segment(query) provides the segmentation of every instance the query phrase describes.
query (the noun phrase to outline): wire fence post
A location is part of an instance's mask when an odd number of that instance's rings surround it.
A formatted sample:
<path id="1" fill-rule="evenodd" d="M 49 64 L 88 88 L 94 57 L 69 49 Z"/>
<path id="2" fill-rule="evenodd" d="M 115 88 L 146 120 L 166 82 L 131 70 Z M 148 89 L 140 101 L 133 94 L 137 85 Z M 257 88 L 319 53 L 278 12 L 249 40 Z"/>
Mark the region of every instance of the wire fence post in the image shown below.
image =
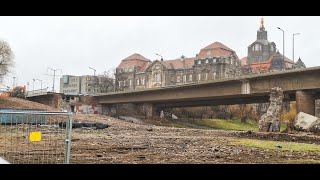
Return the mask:
<path id="1" fill-rule="evenodd" d="M 66 149 L 65 156 L 65 164 L 69 164 L 70 162 L 70 158 L 71 142 L 72 126 L 72 113 L 70 113 L 68 117 L 68 119 L 66 123 L 66 141 L 65 139 L 66 143 L 65 142 L 66 146 L 65 151 Z"/>

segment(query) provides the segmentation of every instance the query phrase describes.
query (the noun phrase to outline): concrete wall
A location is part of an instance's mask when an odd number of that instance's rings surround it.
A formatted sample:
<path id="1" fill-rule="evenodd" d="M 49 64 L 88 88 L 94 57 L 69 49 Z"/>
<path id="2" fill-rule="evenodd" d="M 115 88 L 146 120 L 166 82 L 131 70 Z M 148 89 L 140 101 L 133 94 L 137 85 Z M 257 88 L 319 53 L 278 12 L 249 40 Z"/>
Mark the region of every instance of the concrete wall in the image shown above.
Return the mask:
<path id="1" fill-rule="evenodd" d="M 100 105 L 76 105 L 75 108 L 75 112 L 81 114 L 102 114 L 102 106 Z"/>
<path id="2" fill-rule="evenodd" d="M 36 102 L 50 106 L 56 108 L 60 109 L 60 103 L 62 100 L 62 95 L 60 94 L 46 94 L 48 95 L 35 96 L 26 98 L 28 99 L 28 100 Z"/>

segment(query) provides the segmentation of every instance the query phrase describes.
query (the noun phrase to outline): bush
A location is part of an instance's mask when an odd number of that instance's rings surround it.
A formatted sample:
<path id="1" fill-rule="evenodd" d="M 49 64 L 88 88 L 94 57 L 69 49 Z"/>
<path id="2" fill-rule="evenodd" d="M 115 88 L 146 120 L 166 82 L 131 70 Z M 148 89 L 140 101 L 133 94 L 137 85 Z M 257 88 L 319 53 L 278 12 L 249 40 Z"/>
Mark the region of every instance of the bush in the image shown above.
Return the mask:
<path id="1" fill-rule="evenodd" d="M 290 108 L 292 109 L 288 112 L 284 113 L 283 112 L 282 119 L 281 118 L 282 122 L 287 122 L 292 123 L 294 121 L 297 114 L 297 112 L 295 108 Z"/>

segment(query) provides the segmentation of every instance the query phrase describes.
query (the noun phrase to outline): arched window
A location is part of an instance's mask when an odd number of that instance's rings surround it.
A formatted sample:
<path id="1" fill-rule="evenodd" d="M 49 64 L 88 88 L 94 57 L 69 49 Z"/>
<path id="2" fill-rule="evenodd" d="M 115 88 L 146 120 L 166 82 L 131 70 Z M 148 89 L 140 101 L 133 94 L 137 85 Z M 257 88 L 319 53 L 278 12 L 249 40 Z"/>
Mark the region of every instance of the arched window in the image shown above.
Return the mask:
<path id="1" fill-rule="evenodd" d="M 270 51 L 273 52 L 274 50 L 273 49 L 273 45 L 270 46 Z"/>
<path id="2" fill-rule="evenodd" d="M 206 73 L 205 76 L 205 80 L 208 80 L 208 73 Z"/>
<path id="3" fill-rule="evenodd" d="M 190 74 L 189 77 L 189 81 L 192 81 L 192 74 Z"/>
<path id="4" fill-rule="evenodd" d="M 216 72 L 213 72 L 213 77 L 211 78 L 216 79 Z"/>
<path id="5" fill-rule="evenodd" d="M 255 46 L 255 50 L 258 51 L 262 50 L 261 49 L 261 45 L 260 44 L 256 44 Z"/>
<path id="6" fill-rule="evenodd" d="M 154 76 L 154 80 L 158 82 L 162 79 L 161 78 L 160 73 L 155 73 Z"/>
<path id="7" fill-rule="evenodd" d="M 181 82 L 181 76 L 179 74 L 177 77 L 177 82 Z"/>
<path id="8" fill-rule="evenodd" d="M 136 85 L 138 85 L 139 87 L 140 83 L 139 79 L 138 78 L 136 81 Z"/>
<path id="9" fill-rule="evenodd" d="M 202 80 L 201 79 L 201 74 L 198 74 L 198 81 Z"/>

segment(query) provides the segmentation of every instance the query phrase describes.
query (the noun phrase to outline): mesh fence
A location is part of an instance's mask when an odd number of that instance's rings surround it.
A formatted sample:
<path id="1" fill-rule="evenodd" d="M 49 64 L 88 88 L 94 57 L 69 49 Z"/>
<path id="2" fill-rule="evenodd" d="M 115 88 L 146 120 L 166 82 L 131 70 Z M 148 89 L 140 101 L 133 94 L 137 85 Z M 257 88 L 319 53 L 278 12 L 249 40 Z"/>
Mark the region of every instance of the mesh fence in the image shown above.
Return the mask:
<path id="1" fill-rule="evenodd" d="M 28 111 L 17 111 L 15 112 L 7 110 L 0 110 L 0 157 L 13 164 L 55 164 L 70 163 L 70 151 L 72 127 L 72 113 L 54 112 Z"/>

